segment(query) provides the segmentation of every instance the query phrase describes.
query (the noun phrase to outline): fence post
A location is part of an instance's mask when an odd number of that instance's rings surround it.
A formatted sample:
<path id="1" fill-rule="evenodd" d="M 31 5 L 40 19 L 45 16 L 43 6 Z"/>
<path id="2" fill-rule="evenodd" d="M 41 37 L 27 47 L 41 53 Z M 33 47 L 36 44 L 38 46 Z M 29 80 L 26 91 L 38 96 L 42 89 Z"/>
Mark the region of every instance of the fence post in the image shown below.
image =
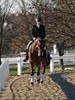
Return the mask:
<path id="1" fill-rule="evenodd" d="M 22 65 L 21 58 L 16 59 L 18 60 L 17 63 L 17 75 L 21 75 Z"/>
<path id="2" fill-rule="evenodd" d="M 50 64 L 50 72 L 53 73 L 54 73 L 54 61 L 52 53 L 50 56 L 51 57 Z"/>
<path id="3" fill-rule="evenodd" d="M 53 53 L 56 54 L 57 52 L 57 48 L 55 43 L 53 46 Z"/>
<path id="4" fill-rule="evenodd" d="M 20 75 L 21 75 L 23 63 L 23 55 L 27 54 L 25 52 L 21 52 L 20 55 L 19 59 L 18 57 L 17 68 L 17 72 L 18 70 L 17 74 Z"/>

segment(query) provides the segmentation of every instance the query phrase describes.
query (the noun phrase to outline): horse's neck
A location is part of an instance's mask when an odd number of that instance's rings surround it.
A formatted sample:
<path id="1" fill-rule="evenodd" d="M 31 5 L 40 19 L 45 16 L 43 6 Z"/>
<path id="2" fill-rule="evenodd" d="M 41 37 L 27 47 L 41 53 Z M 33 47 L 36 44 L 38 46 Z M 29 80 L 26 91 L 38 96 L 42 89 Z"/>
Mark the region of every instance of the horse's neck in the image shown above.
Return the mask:
<path id="1" fill-rule="evenodd" d="M 35 40 L 31 46 L 31 51 L 33 52 L 35 49 L 36 45 Z"/>
<path id="2" fill-rule="evenodd" d="M 36 40 L 35 40 L 32 45 L 33 48 L 35 48 L 37 44 Z"/>

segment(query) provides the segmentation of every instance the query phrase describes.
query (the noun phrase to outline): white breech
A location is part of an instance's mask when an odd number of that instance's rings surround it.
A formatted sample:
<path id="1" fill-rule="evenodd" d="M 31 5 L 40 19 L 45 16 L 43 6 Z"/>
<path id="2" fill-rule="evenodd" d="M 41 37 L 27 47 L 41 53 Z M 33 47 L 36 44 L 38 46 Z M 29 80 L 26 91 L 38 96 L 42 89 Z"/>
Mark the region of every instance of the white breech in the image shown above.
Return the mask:
<path id="1" fill-rule="evenodd" d="M 30 45 L 32 42 L 33 41 L 29 41 L 29 43 L 27 45 L 26 49 L 28 49 Z"/>

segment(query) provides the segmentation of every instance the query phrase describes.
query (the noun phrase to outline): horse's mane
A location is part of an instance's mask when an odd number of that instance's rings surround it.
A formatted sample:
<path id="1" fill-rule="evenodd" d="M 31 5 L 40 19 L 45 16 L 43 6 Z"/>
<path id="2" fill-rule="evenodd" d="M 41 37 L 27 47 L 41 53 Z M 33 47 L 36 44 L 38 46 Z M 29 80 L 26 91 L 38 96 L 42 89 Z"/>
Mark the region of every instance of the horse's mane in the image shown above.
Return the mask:
<path id="1" fill-rule="evenodd" d="M 35 51 L 37 47 L 38 49 L 40 45 L 40 40 L 37 38 L 33 43 L 31 46 L 32 49 L 32 53 L 34 49 Z"/>

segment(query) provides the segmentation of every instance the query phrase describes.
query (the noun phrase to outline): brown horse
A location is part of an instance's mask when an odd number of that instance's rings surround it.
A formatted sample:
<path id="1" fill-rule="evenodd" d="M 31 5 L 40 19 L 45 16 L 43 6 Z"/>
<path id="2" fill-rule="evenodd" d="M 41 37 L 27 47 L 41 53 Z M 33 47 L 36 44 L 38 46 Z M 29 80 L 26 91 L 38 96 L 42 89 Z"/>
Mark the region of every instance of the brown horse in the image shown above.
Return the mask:
<path id="1" fill-rule="evenodd" d="M 39 84 L 39 82 L 43 83 L 44 80 L 45 68 L 47 66 L 45 57 L 43 56 L 44 52 L 44 43 L 39 40 L 41 39 L 37 38 L 30 47 L 29 50 L 28 55 L 29 57 L 30 69 L 31 78 L 30 81 L 32 85 L 34 82 L 34 68 L 35 66 L 38 67 L 37 76 L 37 81 Z"/>

